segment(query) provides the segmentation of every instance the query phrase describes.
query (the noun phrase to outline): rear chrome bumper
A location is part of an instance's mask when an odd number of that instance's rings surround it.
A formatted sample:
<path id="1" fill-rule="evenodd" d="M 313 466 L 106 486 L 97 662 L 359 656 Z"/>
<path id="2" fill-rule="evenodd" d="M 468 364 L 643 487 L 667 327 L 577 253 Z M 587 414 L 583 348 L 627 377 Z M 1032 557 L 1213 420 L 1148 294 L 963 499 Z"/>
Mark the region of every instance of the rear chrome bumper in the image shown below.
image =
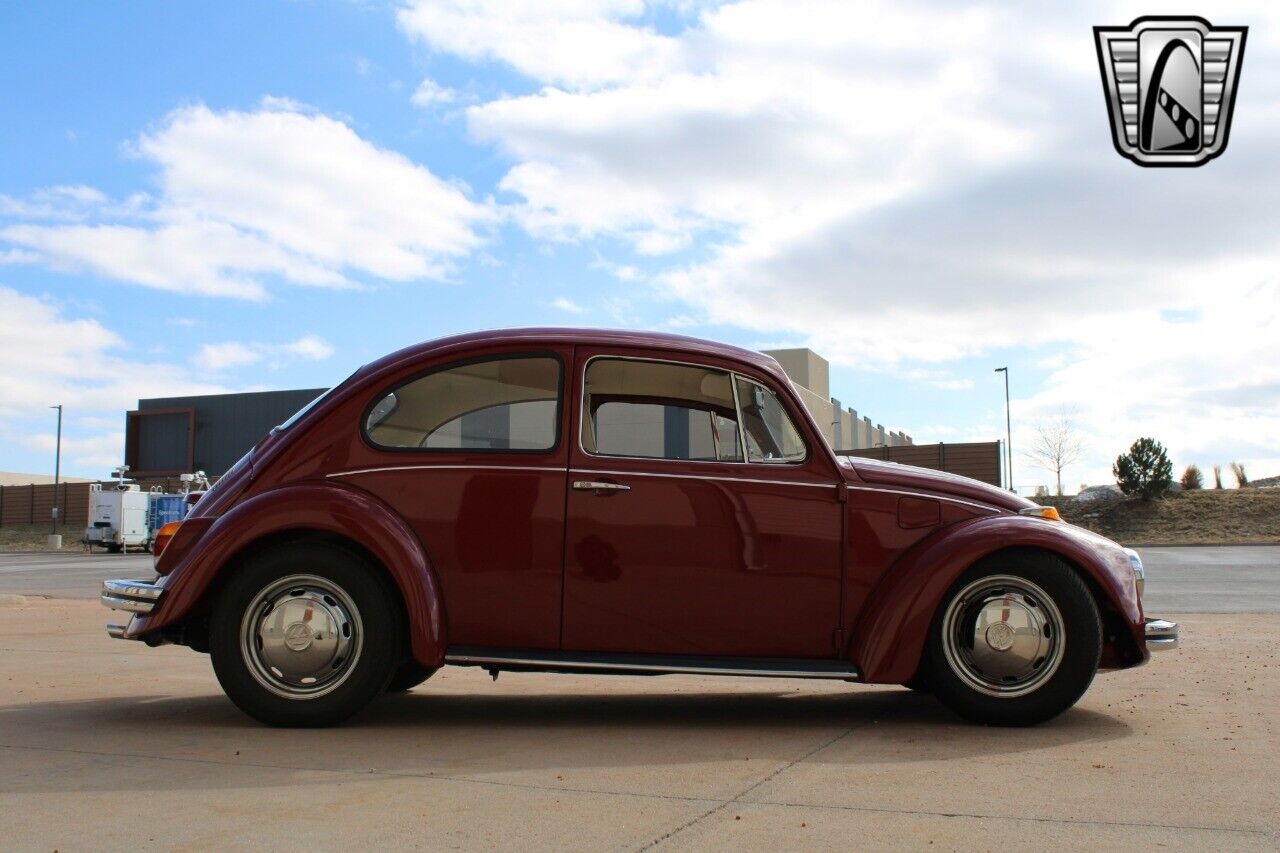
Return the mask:
<path id="1" fill-rule="evenodd" d="M 156 583 L 140 580 L 116 579 L 104 581 L 100 597 L 101 603 L 110 609 L 143 615 L 151 613 L 164 589 Z M 107 624 L 108 636 L 119 639 L 126 639 L 127 625 Z"/>
<path id="2" fill-rule="evenodd" d="M 1154 619 L 1148 618 L 1145 625 L 1145 636 L 1146 646 L 1149 651 L 1157 651 L 1173 649 L 1177 648 L 1179 643 L 1179 627 L 1177 623 L 1162 619 Z"/>

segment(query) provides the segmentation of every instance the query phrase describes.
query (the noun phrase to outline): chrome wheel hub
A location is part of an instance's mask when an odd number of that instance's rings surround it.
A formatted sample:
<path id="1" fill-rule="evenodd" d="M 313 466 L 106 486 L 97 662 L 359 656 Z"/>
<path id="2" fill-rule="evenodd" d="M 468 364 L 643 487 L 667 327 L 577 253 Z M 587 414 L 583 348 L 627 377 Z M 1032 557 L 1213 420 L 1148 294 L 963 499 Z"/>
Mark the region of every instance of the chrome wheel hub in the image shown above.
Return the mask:
<path id="1" fill-rule="evenodd" d="M 942 638 L 945 657 L 952 671 L 969 686 L 987 695 L 1010 698 L 1030 694 L 1051 678 L 1061 664 L 1066 640 L 1061 612 L 1043 589 L 1024 578 L 1006 575 L 981 578 L 968 585 L 953 598 L 943 617 Z"/>
<path id="2" fill-rule="evenodd" d="M 299 574 L 283 578 L 260 591 L 246 611 L 241 625 L 241 649 L 250 672 L 259 683 L 277 695 L 295 699 L 317 698 L 332 691 L 350 676 L 361 650 L 363 633 L 359 613 L 347 593 L 331 581 L 317 576 Z"/>

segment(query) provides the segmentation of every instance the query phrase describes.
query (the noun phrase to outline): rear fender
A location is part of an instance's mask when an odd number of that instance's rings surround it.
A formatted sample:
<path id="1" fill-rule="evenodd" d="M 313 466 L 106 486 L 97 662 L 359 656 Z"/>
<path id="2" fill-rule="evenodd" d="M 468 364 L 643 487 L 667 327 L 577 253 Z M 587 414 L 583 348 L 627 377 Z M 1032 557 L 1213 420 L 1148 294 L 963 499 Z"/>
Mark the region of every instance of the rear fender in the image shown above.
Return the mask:
<path id="1" fill-rule="evenodd" d="M 133 620 L 126 635 L 139 638 L 163 628 L 177 625 L 202 606 L 217 577 L 232 568 L 238 557 L 266 538 L 295 532 L 319 532 L 346 539 L 362 547 L 384 567 L 400 592 L 408 619 L 413 658 L 428 668 L 442 665 L 446 640 L 444 603 L 439 582 L 417 537 L 397 514 L 371 494 L 340 483 L 302 483 L 267 491 L 240 503 L 216 519 L 200 537 L 185 550 L 178 565 L 162 580 L 165 591 L 153 613 Z"/>
<path id="2" fill-rule="evenodd" d="M 858 617 L 848 656 L 867 682 L 904 683 L 915 675 L 935 613 L 945 594 L 960 575 L 985 556 L 1010 548 L 1034 548 L 1055 553 L 1081 570 L 1090 586 L 1106 600 L 1099 601 L 1100 608 L 1107 603 L 1119 614 L 1133 643 L 1123 643 L 1130 655 L 1121 665 L 1132 665 L 1147 660 L 1142 611 L 1128 557 L 1118 545 L 1069 524 L 1015 515 L 999 515 L 975 519 L 945 528 L 906 551 L 879 582 Z"/>

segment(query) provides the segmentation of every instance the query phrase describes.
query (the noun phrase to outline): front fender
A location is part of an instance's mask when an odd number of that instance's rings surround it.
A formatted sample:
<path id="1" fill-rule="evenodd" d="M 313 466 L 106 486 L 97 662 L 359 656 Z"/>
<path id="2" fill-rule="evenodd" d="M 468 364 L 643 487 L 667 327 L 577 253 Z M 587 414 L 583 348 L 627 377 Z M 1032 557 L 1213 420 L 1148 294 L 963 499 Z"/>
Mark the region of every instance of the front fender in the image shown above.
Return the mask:
<path id="1" fill-rule="evenodd" d="M 1147 660 L 1143 615 L 1128 557 L 1115 543 L 1072 525 L 1016 515 L 999 515 L 975 519 L 947 527 L 905 552 L 882 578 L 862 609 L 849 650 L 849 658 L 867 682 L 906 683 L 916 672 L 935 613 L 946 592 L 962 573 L 985 556 L 1010 547 L 1030 547 L 1052 552 L 1080 568 L 1106 598 L 1127 625 L 1141 660 Z"/>
<path id="2" fill-rule="evenodd" d="M 408 618 L 412 656 L 426 667 L 442 666 L 446 641 L 444 604 L 439 583 L 418 538 L 397 514 L 371 494 L 346 485 L 326 482 L 297 484 L 266 491 L 240 503 L 216 519 L 203 535 L 186 549 L 172 571 L 162 580 L 164 591 L 155 610 L 147 616 L 133 619 L 126 636 L 139 637 L 181 622 L 199 606 L 215 578 L 231 564 L 236 556 L 264 537 L 295 531 L 317 531 L 342 537 L 362 546 L 388 570 L 403 599 Z"/>

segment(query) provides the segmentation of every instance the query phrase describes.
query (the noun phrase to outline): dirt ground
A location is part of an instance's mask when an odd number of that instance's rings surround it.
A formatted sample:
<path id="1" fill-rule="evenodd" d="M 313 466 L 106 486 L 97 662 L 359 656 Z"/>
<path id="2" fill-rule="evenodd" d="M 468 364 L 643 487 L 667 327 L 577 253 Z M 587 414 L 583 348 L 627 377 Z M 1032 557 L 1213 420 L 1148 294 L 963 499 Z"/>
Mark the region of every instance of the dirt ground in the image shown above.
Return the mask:
<path id="1" fill-rule="evenodd" d="M 1249 489 L 1199 490 L 1172 494 L 1161 500 L 1145 501 L 1134 499 L 1109 500 L 1080 503 L 1069 497 L 1042 498 L 1037 501 L 1057 506 L 1066 521 L 1085 527 L 1126 545 L 1257 544 L 1280 544 L 1280 489 Z"/>
<path id="2" fill-rule="evenodd" d="M 759 849 L 983 849 L 1169 847 L 1275 850 L 1280 841 L 1280 721 L 1280 615 L 1182 615 L 1183 646 L 1134 671 L 1102 674 L 1076 708 L 1041 727 L 1011 731 L 962 724 L 930 698 L 898 688 L 781 680 L 683 677 L 590 677 L 503 673 L 495 684 L 483 672 L 449 667 L 411 694 L 384 698 L 344 728 L 318 731 L 271 730 L 246 719 L 222 696 L 205 657 L 175 646 L 156 649 L 106 638 L 101 628 L 109 614 L 95 603 L 28 598 L 25 605 L 0 606 L 0 832 L 5 849 L 347 847 Z"/>

